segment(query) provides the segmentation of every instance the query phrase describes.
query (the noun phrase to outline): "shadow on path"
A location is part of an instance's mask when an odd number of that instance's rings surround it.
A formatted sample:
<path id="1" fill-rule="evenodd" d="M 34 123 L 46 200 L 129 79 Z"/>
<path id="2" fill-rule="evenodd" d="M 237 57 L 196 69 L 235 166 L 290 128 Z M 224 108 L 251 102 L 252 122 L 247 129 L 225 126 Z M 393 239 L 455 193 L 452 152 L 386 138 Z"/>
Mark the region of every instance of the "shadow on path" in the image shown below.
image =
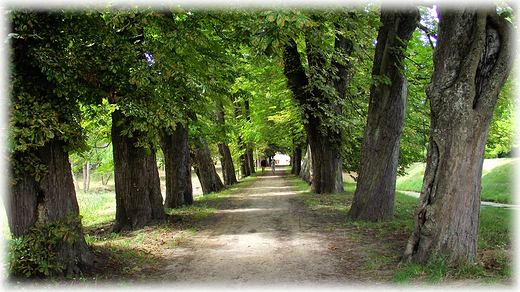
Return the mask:
<path id="1" fill-rule="evenodd" d="M 183 245 L 169 251 L 168 258 L 171 263 L 166 268 L 163 276 L 181 286 L 189 285 L 214 286 L 252 287 L 250 285 L 268 286 L 291 285 L 307 285 L 334 286 L 350 282 L 340 265 L 340 260 L 330 252 L 324 235 L 312 228 L 310 223 L 300 216 L 291 202 L 297 194 L 286 184 L 284 167 L 278 167 L 274 174 L 266 169 L 265 173 L 258 173 L 258 178 L 250 186 L 242 188 L 230 196 L 229 204 L 216 212 L 214 216 L 193 236 Z"/>

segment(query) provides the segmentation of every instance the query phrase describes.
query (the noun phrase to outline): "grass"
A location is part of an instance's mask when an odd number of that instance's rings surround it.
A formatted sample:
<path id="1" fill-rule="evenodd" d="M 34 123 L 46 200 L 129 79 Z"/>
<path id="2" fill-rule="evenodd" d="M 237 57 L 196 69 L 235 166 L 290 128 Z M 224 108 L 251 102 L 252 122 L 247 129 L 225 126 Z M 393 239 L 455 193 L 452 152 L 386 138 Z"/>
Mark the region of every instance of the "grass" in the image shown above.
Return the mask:
<path id="1" fill-rule="evenodd" d="M 514 204 L 514 188 L 515 168 L 517 159 L 513 158 L 504 158 L 502 159 L 489 159 L 484 162 L 482 181 L 482 190 L 481 195 L 482 201 L 488 201 L 509 204 Z M 420 192 L 421 190 L 425 167 L 425 163 L 416 163 L 407 169 L 407 175 L 397 178 L 396 185 L 396 190 Z"/>
<path id="2" fill-rule="evenodd" d="M 514 186 L 513 186 L 515 170 L 515 163 L 510 163 L 504 164 L 496 167 L 490 172 L 484 174 L 482 178 L 482 196 L 483 200 L 509 204 L 513 203 L 514 199 L 512 195 L 514 191 Z"/>
<path id="3" fill-rule="evenodd" d="M 332 224 L 328 224 L 325 231 L 332 232 L 340 232 L 343 228 L 348 240 L 366 245 L 371 244 L 378 248 L 366 248 L 366 256 L 357 271 L 371 276 L 376 273 L 371 270 L 384 269 L 391 269 L 391 281 L 398 284 L 409 283 L 421 283 L 436 284 L 461 280 L 473 280 L 493 283 L 507 281 L 514 276 L 512 259 L 508 254 L 511 248 L 513 227 L 512 223 L 514 214 L 512 210 L 492 207 L 482 207 L 478 242 L 479 258 L 475 263 L 460 263 L 456 265 L 448 265 L 446 260 L 441 258 L 424 265 L 420 265 L 409 263 L 399 263 L 407 240 L 413 229 L 413 216 L 416 204 L 417 198 L 396 192 L 394 211 L 394 219 L 390 222 L 372 222 L 360 221 L 348 222 L 345 216 L 350 207 L 355 189 L 355 183 L 345 183 L 345 193 L 332 195 L 318 195 L 310 193 L 308 184 L 302 181 L 297 177 L 293 176 L 286 179 L 301 193 L 300 200 L 308 211 L 323 216 L 343 219 Z M 421 166 L 415 166 L 409 170 L 409 176 L 416 176 L 421 175 Z M 507 169 L 512 163 L 497 167 L 486 175 L 491 177 L 495 170 Z M 413 182 L 409 178 L 407 183 Z"/>
<path id="4" fill-rule="evenodd" d="M 406 170 L 406 175 L 397 178 L 396 183 L 396 190 L 409 191 L 420 192 L 422 187 L 423 178 L 425 169 L 425 163 L 415 163 Z"/>
<path id="5" fill-rule="evenodd" d="M 108 191 L 98 191 L 88 192 L 78 191 L 77 194 L 78 203 L 80 208 L 80 213 L 83 218 L 82 222 L 84 226 L 88 227 L 98 225 L 109 221 L 114 218 L 115 210 L 115 196 L 114 192 Z"/>
<path id="6" fill-rule="evenodd" d="M 481 208 L 478 249 L 488 249 L 501 248 L 509 244 L 511 235 L 514 230 L 513 222 L 514 220 L 514 214 L 512 210 L 508 209 L 496 208 L 487 206 Z"/>

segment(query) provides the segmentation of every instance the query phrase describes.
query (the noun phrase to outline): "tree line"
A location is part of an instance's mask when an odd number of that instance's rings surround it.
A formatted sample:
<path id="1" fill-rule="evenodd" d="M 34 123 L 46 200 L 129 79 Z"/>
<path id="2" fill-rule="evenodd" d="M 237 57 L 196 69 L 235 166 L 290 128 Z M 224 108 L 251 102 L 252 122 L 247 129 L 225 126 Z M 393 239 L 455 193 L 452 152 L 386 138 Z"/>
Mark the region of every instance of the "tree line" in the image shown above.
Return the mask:
<path id="1" fill-rule="evenodd" d="M 291 153 L 292 172 L 311 182 L 311 191 L 319 195 L 343 192 L 343 172 L 357 172 L 357 187 L 348 216 L 349 220 L 393 220 L 395 177 L 413 162 L 425 160 L 427 164 L 423 186 L 414 219 L 414 229 L 405 252 L 405 259 L 424 263 L 446 253 L 452 261 L 476 259 L 481 176 L 483 157 L 509 153 L 513 146 L 512 133 L 514 81 L 506 81 L 513 66 L 513 16 L 509 5 L 438 6 L 438 23 L 431 7 L 383 5 L 325 7 L 321 9 L 278 7 L 207 10 L 177 6 L 74 8 L 35 10 L 19 7 L 9 10 L 10 79 L 8 165 L 10 182 L 6 205 L 9 227 L 14 237 L 28 236 L 35 227 L 67 218 L 76 235 L 73 241 L 55 245 L 57 256 L 70 274 L 95 260 L 86 245 L 80 221 L 70 157 L 87 162 L 96 147 L 112 147 L 117 214 L 111 231 L 134 230 L 166 217 L 165 210 L 193 203 L 191 169 L 195 170 L 205 194 L 218 191 L 255 171 L 256 152 L 270 158 L 277 151 Z M 161 193 L 157 159 L 158 152 L 164 159 L 166 190 L 164 202 Z M 223 178 L 218 177 L 213 158 L 217 152 L 221 162 Z"/>

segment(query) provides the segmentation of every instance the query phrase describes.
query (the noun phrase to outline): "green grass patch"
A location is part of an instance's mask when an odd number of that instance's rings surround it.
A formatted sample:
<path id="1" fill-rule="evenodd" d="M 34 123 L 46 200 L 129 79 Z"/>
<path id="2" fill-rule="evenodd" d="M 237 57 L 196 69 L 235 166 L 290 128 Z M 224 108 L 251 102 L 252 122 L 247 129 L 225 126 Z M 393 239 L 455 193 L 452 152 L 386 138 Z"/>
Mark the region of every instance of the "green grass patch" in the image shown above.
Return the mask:
<path id="1" fill-rule="evenodd" d="M 513 277 L 511 264 L 499 257 L 493 259 L 494 266 L 490 267 L 489 263 L 480 261 L 473 263 L 468 262 L 464 263 L 448 264 L 447 259 L 441 257 L 422 265 L 411 263 L 401 265 L 394 274 L 392 280 L 394 283 L 399 284 L 414 282 L 425 282 L 431 284 L 440 284 L 440 283 L 463 279 L 468 280 L 479 280 L 483 282 L 491 283 L 496 282 Z"/>
<path id="2" fill-rule="evenodd" d="M 348 182 L 344 182 L 344 188 L 345 192 L 352 193 L 354 193 L 356 189 L 357 184 L 356 183 Z"/>
<path id="3" fill-rule="evenodd" d="M 89 227 L 109 222 L 115 218 L 116 203 L 115 202 L 115 193 L 110 191 L 97 191 L 89 192 L 77 191 L 77 198 L 81 217 L 82 215 L 82 222 L 85 227 Z"/>
<path id="4" fill-rule="evenodd" d="M 482 183 L 482 201 L 488 201 L 508 204 L 512 204 L 514 201 L 514 188 L 516 159 L 512 158 L 506 158 L 504 159 L 494 159 L 485 161 L 483 170 Z M 421 191 L 425 168 L 425 163 L 416 163 L 406 170 L 407 175 L 403 176 L 397 178 L 396 185 L 396 190 L 419 192 Z"/>
<path id="5" fill-rule="evenodd" d="M 483 201 L 489 201 L 508 204 L 513 204 L 514 181 L 515 167 L 515 163 L 511 162 L 509 163 L 497 166 L 489 172 L 484 174 L 482 178 L 482 191 L 481 195 Z"/>
<path id="6" fill-rule="evenodd" d="M 399 190 L 408 191 L 421 192 L 422 185 L 425 169 L 425 163 L 415 163 L 406 170 L 407 175 L 398 177 L 396 181 L 396 189 Z"/>
<path id="7" fill-rule="evenodd" d="M 512 234 L 514 229 L 513 223 L 514 215 L 512 210 L 486 206 L 481 208 L 480 223 L 478 243 L 478 248 L 483 250 L 490 249 L 501 248 L 511 243 Z"/>
<path id="8" fill-rule="evenodd" d="M 436 260 L 432 261 L 427 264 L 423 265 L 414 264 L 412 263 L 404 265 L 404 266 L 401 270 L 394 273 L 393 280 L 394 283 L 399 283 L 399 284 L 411 282 L 413 280 L 420 280 L 432 284 L 440 283 L 443 279 L 447 272 L 448 268 L 445 259 L 440 258 Z"/>
<path id="9" fill-rule="evenodd" d="M 299 176 L 294 175 L 290 175 L 290 171 L 285 178 L 285 179 L 296 191 L 301 192 L 309 192 L 310 190 L 310 185 L 306 182 L 302 180 Z"/>

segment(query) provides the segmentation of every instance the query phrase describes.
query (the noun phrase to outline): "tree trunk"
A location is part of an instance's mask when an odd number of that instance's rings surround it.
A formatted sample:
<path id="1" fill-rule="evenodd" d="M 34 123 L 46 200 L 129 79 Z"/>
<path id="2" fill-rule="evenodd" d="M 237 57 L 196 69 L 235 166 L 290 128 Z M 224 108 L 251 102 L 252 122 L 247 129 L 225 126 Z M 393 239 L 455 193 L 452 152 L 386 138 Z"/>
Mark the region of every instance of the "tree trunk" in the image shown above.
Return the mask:
<path id="1" fill-rule="evenodd" d="M 79 182 L 76 178 L 74 172 L 75 171 L 71 171 L 71 175 L 73 180 L 73 183 L 75 187 L 75 191 L 78 190 L 78 191 L 81 190 Z"/>
<path id="2" fill-rule="evenodd" d="M 310 146 L 308 143 L 306 153 L 304 157 L 304 162 L 301 171 L 299 175 L 302 179 L 303 180 L 311 184 L 312 161 L 312 156 Z"/>
<path id="3" fill-rule="evenodd" d="M 293 154 L 291 158 L 291 164 L 292 168 L 291 170 L 291 174 L 299 175 L 301 170 L 302 151 L 301 147 L 297 146 L 294 146 L 293 150 Z"/>
<path id="4" fill-rule="evenodd" d="M 27 235 L 31 227 L 36 223 L 50 223 L 60 219 L 75 218 L 79 217 L 79 207 L 77 201 L 68 154 L 63 148 L 67 143 L 55 138 L 33 152 L 47 168 L 47 173 L 37 182 L 34 176 L 26 172 L 20 181 L 10 187 L 9 192 L 9 201 L 6 205 L 7 217 L 10 230 L 14 237 Z M 66 266 L 67 274 L 78 273 L 81 266 L 93 266 L 94 258 L 86 244 L 82 227 L 80 222 L 76 227 L 78 237 L 72 245 L 68 246 L 62 245 L 57 247 L 58 260 Z"/>
<path id="5" fill-rule="evenodd" d="M 190 152 L 188 140 L 188 125 L 184 125 L 178 123 L 175 130 L 170 134 L 164 134 L 161 138 L 161 144 L 165 159 L 166 191 L 165 208 L 176 208 L 182 205 L 189 205 L 193 204 L 193 193 L 191 177 L 191 167 Z"/>
<path id="6" fill-rule="evenodd" d="M 312 163 L 311 192 L 323 194 L 338 193 L 343 192 L 342 163 L 340 149 L 328 139 L 319 134 L 319 130 L 311 125 L 309 130 L 307 132 L 312 153 L 311 157 Z"/>
<path id="7" fill-rule="evenodd" d="M 197 142 L 193 144 L 194 162 L 194 168 L 202 187 L 203 194 L 209 194 L 213 192 L 218 192 L 224 188 L 221 180 L 216 171 L 207 143 L 203 138 L 199 138 Z"/>
<path id="8" fill-rule="evenodd" d="M 341 111 L 331 97 L 327 98 L 319 88 L 313 88 L 311 93 L 309 90 L 309 82 L 305 70 L 302 65 L 295 40 L 290 39 L 284 50 L 284 73 L 287 78 L 289 87 L 303 109 L 303 119 L 306 120 L 304 126 L 312 153 L 313 178 L 311 186 L 311 192 L 318 193 L 338 193 L 343 192 L 341 149 L 341 135 L 327 124 L 323 123 L 323 119 L 327 116 L 337 114 Z M 326 62 L 319 57 L 312 54 L 312 43 L 307 43 L 309 66 L 319 68 Z M 327 107 L 329 112 L 324 112 Z"/>
<path id="9" fill-rule="evenodd" d="M 8 226 L 13 237 L 28 235 L 31 227 L 38 223 L 47 224 L 58 220 L 77 219 L 80 215 L 68 153 L 64 148 L 69 145 L 58 137 L 62 136 L 56 131 L 50 139 L 41 146 L 29 145 L 26 151 L 10 153 L 9 162 L 9 175 L 14 176 L 20 169 L 24 174 L 13 184 L 9 184 L 5 204 Z M 28 38 L 11 38 L 10 42 L 13 55 L 11 60 L 14 72 L 12 84 L 16 85 L 11 90 L 12 104 L 16 105 L 15 99 L 22 98 L 32 98 L 35 105 L 50 105 L 54 108 L 61 107 L 62 112 L 66 113 L 73 101 L 58 97 L 53 91 L 57 85 L 49 80 L 38 65 L 35 55 L 38 49 L 50 43 L 45 37 L 32 37 Z M 66 266 L 66 275 L 79 274 L 79 268 L 92 266 L 95 260 L 93 254 L 89 250 L 85 241 L 81 221 L 72 220 L 69 226 L 75 229 L 77 237 L 72 245 L 56 245 L 54 251 L 59 264 Z M 46 12 L 28 13 L 26 17 L 35 18 L 33 33 L 48 32 L 43 27 L 60 29 L 55 17 L 50 17 Z M 32 175 L 30 170 L 23 170 L 26 166 L 23 161 L 37 161 L 46 167 L 46 172 L 39 177 Z M 70 116 L 60 113 L 56 113 L 55 120 L 56 124 L 51 129 L 61 124 L 71 122 Z M 27 112 L 23 114 L 32 119 L 38 117 L 38 113 Z M 28 124 L 21 123 L 13 126 L 23 128 L 31 132 Z M 6 31 L 15 33 L 14 25 L 10 22 L 11 30 Z M 9 114 L 14 116 L 17 110 L 15 106 Z M 32 127 L 41 126 L 36 122 Z M 39 129 L 35 129 L 38 134 L 42 133 Z M 15 119 L 10 122 L 19 123 Z M 75 137 L 67 136 L 73 140 Z M 72 133 L 68 132 L 66 136 Z"/>
<path id="10" fill-rule="evenodd" d="M 242 177 L 247 177 L 251 175 L 247 154 L 248 153 L 245 153 L 240 156 L 241 167 Z"/>
<path id="11" fill-rule="evenodd" d="M 112 132 L 115 188 L 116 194 L 116 220 L 113 227 L 113 232 L 119 232 L 122 230 L 133 230 L 141 228 L 155 219 L 161 219 L 165 218 L 165 213 L 163 205 L 163 199 L 161 194 L 160 183 L 155 154 L 154 149 L 137 148 L 134 146 L 137 141 L 137 136 L 140 133 L 134 132 L 131 138 L 121 134 L 122 131 L 125 127 L 125 120 L 127 119 L 120 110 L 115 110 L 112 115 Z"/>
<path id="12" fill-rule="evenodd" d="M 251 174 L 255 173 L 255 165 L 254 158 L 253 149 L 249 148 L 247 150 L 247 161 L 249 169 L 249 171 Z"/>
<path id="13" fill-rule="evenodd" d="M 215 112 L 215 117 L 220 129 L 219 132 L 221 137 L 223 138 L 222 141 L 218 142 L 218 147 L 221 157 L 220 162 L 221 160 L 222 171 L 224 183 L 226 185 L 232 185 L 237 183 L 236 175 L 231 153 L 229 147 L 225 141 L 226 133 L 224 126 L 225 126 L 224 110 L 221 103 L 216 103 L 217 110 Z"/>
<path id="14" fill-rule="evenodd" d="M 221 157 L 222 172 L 224 177 L 224 183 L 225 185 L 229 185 L 236 184 L 237 182 L 234 165 L 229 147 L 224 143 L 219 143 L 218 146 Z"/>
<path id="15" fill-rule="evenodd" d="M 103 185 L 107 185 L 110 178 L 110 174 L 101 174 L 102 184 Z"/>
<path id="16" fill-rule="evenodd" d="M 438 44 L 433 55 L 434 69 L 431 82 L 427 88 L 427 94 L 431 104 L 431 126 L 426 168 L 421 192 L 414 216 L 414 229 L 405 251 L 405 259 L 418 263 L 423 263 L 442 256 L 447 256 L 450 262 L 473 261 L 477 256 L 477 244 L 479 225 L 482 166 L 483 162 L 488 129 L 499 93 L 505 82 L 513 64 L 511 24 L 497 15 L 493 6 L 485 7 L 443 7 L 439 4 L 439 17 Z"/>
<path id="17" fill-rule="evenodd" d="M 249 161 L 247 155 L 246 149 L 243 141 L 241 137 L 239 135 L 238 140 L 239 150 L 242 151 L 244 151 L 244 153 L 240 155 L 239 160 L 240 158 L 240 166 L 242 177 L 246 177 L 251 175 L 251 172 L 249 166 Z"/>
<path id="18" fill-rule="evenodd" d="M 84 191 L 87 192 L 89 191 L 90 179 L 90 163 L 88 159 L 83 167 L 83 179 Z"/>
<path id="19" fill-rule="evenodd" d="M 360 219 L 369 221 L 392 220 L 394 212 L 395 186 L 396 181 L 400 141 L 404 123 L 408 93 L 408 87 L 402 62 L 405 56 L 406 44 L 410 39 L 420 20 L 419 10 L 415 7 L 408 10 L 397 10 L 383 6 L 381 13 L 381 21 L 383 25 L 379 31 L 375 54 L 372 74 L 375 80 L 381 80 L 386 77 L 391 82 L 379 82 L 371 87 L 370 100 L 366 126 L 361 151 L 360 169 L 352 206 L 348 214 L 349 219 L 354 220 Z"/>

